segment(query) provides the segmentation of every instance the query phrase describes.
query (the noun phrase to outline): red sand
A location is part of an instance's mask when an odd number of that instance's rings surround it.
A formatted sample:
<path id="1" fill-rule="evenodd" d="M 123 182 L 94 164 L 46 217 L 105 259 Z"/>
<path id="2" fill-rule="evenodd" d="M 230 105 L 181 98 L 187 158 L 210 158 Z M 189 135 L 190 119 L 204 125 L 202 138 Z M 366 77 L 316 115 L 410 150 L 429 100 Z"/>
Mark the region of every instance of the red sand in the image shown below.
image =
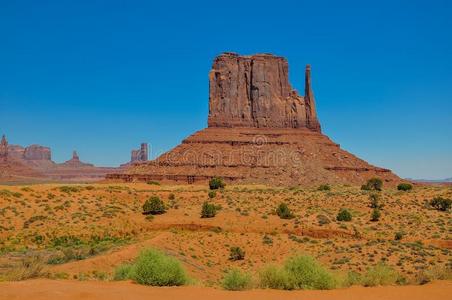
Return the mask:
<path id="1" fill-rule="evenodd" d="M 170 287 L 172 288 L 142 286 L 128 282 L 75 281 L 64 280 L 60 281 L 41 279 L 18 282 L 10 282 L 0 283 L 0 300 L 24 299 L 28 300 L 35 299 L 49 300 L 58 299 L 98 299 L 102 300 L 129 299 L 157 299 L 161 300 L 168 299 L 182 299 L 186 300 L 211 299 L 221 300 L 232 299 L 245 299 L 268 300 L 281 299 L 287 300 L 294 299 L 314 299 L 325 300 L 330 299 L 339 300 L 343 299 L 390 300 L 401 300 L 405 299 L 420 300 L 451 299 L 452 293 L 452 281 L 441 281 L 421 286 L 389 286 L 368 288 L 362 287 L 356 287 L 326 291 L 288 291 L 266 290 L 255 290 L 240 292 L 233 292 L 210 288 L 192 286 L 188 287 Z"/>

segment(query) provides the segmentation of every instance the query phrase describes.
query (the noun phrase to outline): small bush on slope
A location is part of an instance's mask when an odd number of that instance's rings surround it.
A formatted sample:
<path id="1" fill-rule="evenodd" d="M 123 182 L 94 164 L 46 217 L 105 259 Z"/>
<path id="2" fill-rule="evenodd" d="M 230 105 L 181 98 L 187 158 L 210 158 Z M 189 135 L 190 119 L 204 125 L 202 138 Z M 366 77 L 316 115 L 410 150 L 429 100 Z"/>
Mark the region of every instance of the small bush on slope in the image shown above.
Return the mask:
<path id="1" fill-rule="evenodd" d="M 371 216 L 371 221 L 375 222 L 379 221 L 380 217 L 381 217 L 381 213 L 379 209 L 378 208 L 374 208 L 372 211 Z"/>
<path id="2" fill-rule="evenodd" d="M 373 190 L 380 191 L 382 190 L 383 182 L 380 178 L 372 178 L 365 182 L 367 183 L 360 188 L 363 190 Z"/>
<path id="3" fill-rule="evenodd" d="M 251 275 L 248 273 L 244 272 L 239 269 L 234 268 L 234 269 L 229 270 L 224 277 L 221 283 L 222 287 L 227 290 L 237 291 L 241 290 L 245 290 L 251 288 Z"/>
<path id="4" fill-rule="evenodd" d="M 331 189 L 331 187 L 327 184 L 323 184 L 319 186 L 317 190 L 320 191 L 330 191 Z"/>
<path id="5" fill-rule="evenodd" d="M 263 268 L 259 273 L 259 286 L 262 288 L 278 289 L 283 290 L 288 290 L 293 289 L 289 279 L 289 276 L 285 269 L 274 265 L 268 265 Z"/>
<path id="6" fill-rule="evenodd" d="M 339 221 L 347 221 L 347 222 L 352 220 L 352 216 L 350 212 L 347 209 L 343 208 L 339 211 L 339 212 L 336 218 L 338 222 Z"/>
<path id="7" fill-rule="evenodd" d="M 451 208 L 452 204 L 452 200 L 440 197 L 436 197 L 430 201 L 430 205 L 434 208 L 439 211 L 447 211 Z"/>
<path id="8" fill-rule="evenodd" d="M 322 266 L 313 258 L 309 256 L 294 256 L 294 257 L 287 259 L 282 268 L 270 265 L 264 268 L 259 274 L 259 283 L 261 287 L 268 288 L 292 290 L 293 289 L 334 289 L 337 285 L 337 280 L 333 274 Z"/>
<path id="9" fill-rule="evenodd" d="M 185 271 L 179 261 L 172 257 L 168 256 L 157 250 L 153 249 L 148 249 L 142 251 L 133 265 L 122 265 L 117 268 L 114 276 L 115 280 L 131 279 L 140 284 L 155 286 L 178 286 L 186 284 L 189 281 Z"/>
<path id="10" fill-rule="evenodd" d="M 388 266 L 380 263 L 375 266 L 368 269 L 368 271 L 364 275 L 362 279 L 362 284 L 365 286 L 369 286 L 386 285 L 395 284 L 400 278 L 399 274 L 395 270 Z"/>
<path id="11" fill-rule="evenodd" d="M 119 281 L 124 280 L 130 279 L 132 270 L 133 269 L 133 265 L 129 264 L 122 264 L 124 265 L 119 265 L 115 270 L 114 277 L 113 275 L 113 280 Z"/>
<path id="12" fill-rule="evenodd" d="M 217 209 L 215 205 L 207 202 L 204 202 L 202 206 L 201 214 L 201 218 L 211 218 L 215 216 L 217 212 Z"/>
<path id="13" fill-rule="evenodd" d="M 397 189 L 403 191 L 407 191 L 412 190 L 413 186 L 411 184 L 407 183 L 400 183 L 397 187 Z"/>
<path id="14" fill-rule="evenodd" d="M 242 260 L 245 258 L 245 251 L 243 250 L 239 247 L 231 247 L 230 250 L 230 255 L 229 259 L 233 261 Z"/>
<path id="15" fill-rule="evenodd" d="M 7 274 L 5 279 L 11 281 L 18 281 L 36 278 L 44 275 L 44 270 L 45 264 L 40 256 L 31 256 L 33 257 L 26 258 L 22 260 L 19 266 L 12 271 Z"/>
<path id="16" fill-rule="evenodd" d="M 160 198 L 156 196 L 152 196 L 147 200 L 146 201 L 143 206 L 143 214 L 153 214 L 151 215 L 161 214 L 165 213 L 166 210 L 163 202 Z"/>
<path id="17" fill-rule="evenodd" d="M 209 182 L 209 188 L 212 190 L 225 188 L 225 184 L 222 178 L 218 177 L 213 177 Z"/>
<path id="18" fill-rule="evenodd" d="M 280 203 L 276 210 L 277 215 L 282 219 L 290 219 L 294 217 L 292 213 L 288 207 L 286 203 Z"/>

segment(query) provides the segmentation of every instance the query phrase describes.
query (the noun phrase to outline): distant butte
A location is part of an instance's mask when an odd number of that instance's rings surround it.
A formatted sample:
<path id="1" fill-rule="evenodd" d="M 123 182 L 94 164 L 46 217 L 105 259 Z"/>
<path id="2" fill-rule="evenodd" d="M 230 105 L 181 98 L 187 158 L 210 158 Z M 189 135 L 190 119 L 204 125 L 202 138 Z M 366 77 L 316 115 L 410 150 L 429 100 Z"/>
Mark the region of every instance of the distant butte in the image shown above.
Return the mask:
<path id="1" fill-rule="evenodd" d="M 119 168 L 111 168 L 97 167 L 92 164 L 81 162 L 78 155 L 75 150 L 71 159 L 59 165 L 52 160 L 51 148 L 39 145 L 33 145 L 25 147 L 9 144 L 4 134 L 0 142 L 0 182 L 7 182 L 12 181 L 16 182 L 53 181 L 69 181 L 80 182 L 101 180 L 105 178 L 106 174 L 119 171 Z"/>
<path id="2" fill-rule="evenodd" d="M 244 56 L 233 53 L 224 53 L 215 58 L 209 76 L 209 105 L 208 128 L 199 131 L 183 140 L 181 144 L 154 160 L 137 165 L 130 165 L 124 172 L 108 174 L 106 179 L 126 181 L 148 181 L 152 180 L 185 183 L 205 182 L 214 176 L 220 176 L 231 182 L 285 185 L 305 185 L 329 183 L 361 184 L 369 178 L 377 176 L 388 182 L 394 182 L 400 179 L 389 170 L 373 166 L 342 149 L 321 132 L 321 127 L 316 112 L 314 95 L 311 85 L 311 67 L 306 65 L 305 76 L 305 95 L 301 96 L 290 86 L 288 64 L 285 58 L 267 54 Z"/>

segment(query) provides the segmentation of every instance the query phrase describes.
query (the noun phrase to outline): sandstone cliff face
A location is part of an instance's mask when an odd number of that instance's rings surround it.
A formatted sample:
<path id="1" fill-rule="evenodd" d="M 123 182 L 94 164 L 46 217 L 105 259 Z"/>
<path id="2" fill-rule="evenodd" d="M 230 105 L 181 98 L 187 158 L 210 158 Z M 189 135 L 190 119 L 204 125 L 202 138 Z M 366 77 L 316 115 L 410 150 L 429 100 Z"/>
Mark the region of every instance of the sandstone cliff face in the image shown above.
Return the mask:
<path id="1" fill-rule="evenodd" d="M 241 56 L 231 53 L 224 53 L 215 59 L 209 75 L 209 112 L 208 123 L 209 127 L 236 127 L 281 128 L 308 128 L 315 131 L 320 131 L 320 127 L 315 110 L 315 102 L 310 83 L 310 66 L 306 70 L 306 96 L 302 98 L 291 86 L 288 79 L 288 63 L 284 58 L 267 54 L 261 54 L 249 56 Z"/>
<path id="2" fill-rule="evenodd" d="M 26 147 L 24 151 L 23 156 L 25 160 L 51 160 L 51 152 L 50 148 L 38 145 L 32 145 L 27 147 Z"/>

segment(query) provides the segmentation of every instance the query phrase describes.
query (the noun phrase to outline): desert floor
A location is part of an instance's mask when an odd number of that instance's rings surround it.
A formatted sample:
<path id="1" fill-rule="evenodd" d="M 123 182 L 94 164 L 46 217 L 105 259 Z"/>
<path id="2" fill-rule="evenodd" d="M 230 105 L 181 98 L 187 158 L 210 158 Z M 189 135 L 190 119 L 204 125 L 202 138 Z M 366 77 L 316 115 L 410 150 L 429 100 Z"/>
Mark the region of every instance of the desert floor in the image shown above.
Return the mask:
<path id="1" fill-rule="evenodd" d="M 380 300 L 441 300 L 450 299 L 452 292 L 452 283 L 448 281 L 441 281 L 419 286 L 403 286 L 399 287 L 389 286 L 363 288 L 365 287 L 355 287 L 324 291 L 288 291 L 266 290 L 255 290 L 235 292 L 203 287 L 180 287 L 164 288 L 148 287 L 126 282 L 111 282 L 89 281 L 85 282 L 64 280 L 60 281 L 40 279 L 20 282 L 0 283 L 0 300 L 34 299 L 39 300 L 56 300 L 65 299 L 70 300 L 91 299 L 106 300 L 133 299 L 137 300 L 144 299 L 179 299 L 190 300 L 207 299 L 224 300 L 228 299 L 271 300 L 280 299 L 289 300 L 294 299 L 301 300 L 306 299 L 329 300 L 353 299 Z"/>
<path id="2" fill-rule="evenodd" d="M 330 191 L 318 191 L 317 187 L 305 188 L 296 187 L 288 188 L 248 185 L 227 186 L 210 199 L 208 185 L 165 185 L 138 183 L 130 184 L 103 183 L 105 184 L 73 185 L 43 184 L 24 186 L 0 186 L 0 281 L 5 279 L 28 259 L 38 257 L 43 266 L 41 278 L 78 280 L 73 282 L 40 280 L 14 283 L 2 283 L 2 292 L 11 293 L 15 287 L 30 285 L 44 293 L 45 299 L 52 299 L 44 287 L 56 286 L 55 292 L 68 290 L 85 289 L 111 299 L 108 292 L 94 288 L 96 284 L 109 286 L 120 293 L 130 287 L 139 295 L 166 293 L 170 298 L 173 293 L 198 293 L 199 287 L 187 287 L 167 290 L 149 289 L 128 283 L 108 283 L 117 265 L 132 261 L 143 248 L 155 247 L 179 259 L 198 286 L 219 288 L 219 282 L 227 268 L 236 267 L 254 274 L 264 265 L 270 263 L 280 264 L 289 256 L 299 253 L 312 255 L 324 265 L 337 273 L 345 274 L 350 271 L 361 273 L 380 262 L 390 265 L 410 284 L 417 284 L 420 274 L 427 270 L 450 269 L 452 264 L 452 221 L 450 212 L 438 211 L 429 206 L 428 200 L 438 196 L 452 198 L 452 186 L 416 186 L 412 191 L 402 192 L 393 187 L 386 187 L 380 192 L 381 218 L 375 222 L 371 221 L 369 193 L 353 186 L 332 186 Z M 142 213 L 142 205 L 150 196 L 159 196 L 168 208 L 167 213 L 148 219 Z M 441 283 L 419 287 L 400 287 L 400 293 L 413 293 L 413 299 L 423 296 L 414 291 L 431 291 L 439 294 L 446 289 L 450 292 L 450 283 Z M 222 207 L 214 218 L 200 218 L 201 206 L 206 200 Z M 275 209 L 280 202 L 287 202 L 295 217 L 289 220 L 281 219 L 275 214 Z M 229 250 L 233 245 L 245 250 L 245 260 L 229 261 Z M 340 222 L 335 219 L 340 208 L 347 208 L 354 218 L 349 222 Z M 317 295 L 340 298 L 344 290 L 327 292 L 304 292 L 299 295 Z M 204 292 L 213 297 L 232 297 L 236 294 L 207 288 Z M 376 288 L 375 292 L 392 296 L 392 287 Z M 262 299 L 262 291 L 251 291 L 243 294 Z M 394 240 L 397 232 L 403 233 L 401 240 Z M 270 291 L 276 295 L 292 295 L 282 292 Z M 353 287 L 358 296 L 363 288 Z M 20 289 L 20 293 L 28 293 L 27 289 Z"/>

